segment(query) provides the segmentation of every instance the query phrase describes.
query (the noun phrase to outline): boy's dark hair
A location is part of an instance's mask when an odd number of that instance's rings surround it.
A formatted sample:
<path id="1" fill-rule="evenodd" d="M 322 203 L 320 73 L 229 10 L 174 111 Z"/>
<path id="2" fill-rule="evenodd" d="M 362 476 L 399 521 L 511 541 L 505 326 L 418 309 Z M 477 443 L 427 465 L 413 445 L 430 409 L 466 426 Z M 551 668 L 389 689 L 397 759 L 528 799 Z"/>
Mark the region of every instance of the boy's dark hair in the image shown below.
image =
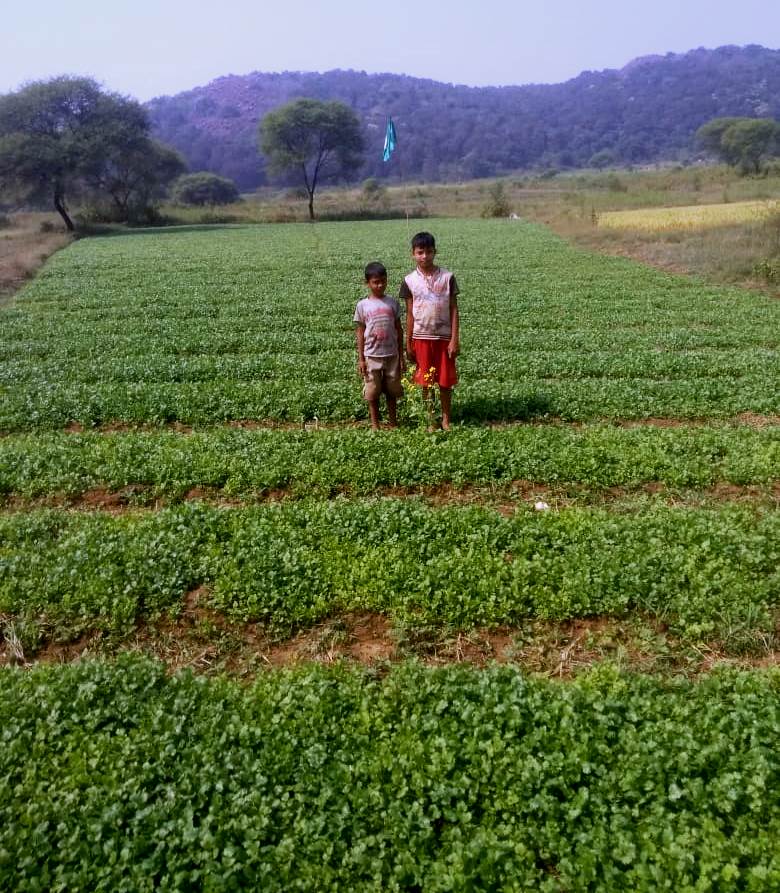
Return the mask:
<path id="1" fill-rule="evenodd" d="M 372 278 L 387 276 L 387 270 L 383 264 L 379 262 L 372 262 L 367 264 L 364 271 L 365 281 L 367 281 Z"/>
<path id="2" fill-rule="evenodd" d="M 435 250 L 436 246 L 435 239 L 433 235 L 425 230 L 414 235 L 411 241 L 411 246 L 412 250 L 419 248 L 430 248 Z"/>

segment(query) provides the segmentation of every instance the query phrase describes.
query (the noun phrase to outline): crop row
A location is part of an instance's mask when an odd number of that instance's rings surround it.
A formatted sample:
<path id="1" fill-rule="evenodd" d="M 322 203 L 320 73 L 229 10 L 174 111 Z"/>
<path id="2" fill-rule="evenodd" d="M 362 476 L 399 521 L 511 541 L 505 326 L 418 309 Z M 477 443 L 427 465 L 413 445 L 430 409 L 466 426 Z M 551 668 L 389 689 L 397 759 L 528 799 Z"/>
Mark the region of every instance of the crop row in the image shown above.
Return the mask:
<path id="1" fill-rule="evenodd" d="M 165 301 L 152 295 L 129 304 L 119 301 L 114 305 L 98 291 L 89 304 L 70 297 L 50 302 L 29 302 L 24 294 L 17 305 L 25 313 L 16 319 L 28 321 L 43 330 L 52 325 L 78 317 L 86 322 L 141 323 L 145 320 L 169 321 L 186 329 L 206 325 L 211 321 L 251 322 L 259 329 L 274 329 L 297 320 L 306 326 L 300 331 L 337 330 L 338 325 L 350 327 L 354 301 L 332 293 L 332 286 L 324 293 L 329 303 L 322 309 L 290 282 L 282 292 L 283 282 L 277 283 L 278 293 L 264 297 L 259 305 L 234 292 L 224 299 L 232 303 L 202 303 L 197 295 L 189 295 L 175 276 L 169 280 Z M 638 328 L 647 331 L 663 331 L 669 325 L 725 325 L 739 332 L 753 332 L 756 327 L 773 319 L 771 304 L 757 302 L 741 309 L 745 316 L 736 322 L 730 316 L 741 308 L 730 302 L 695 301 L 688 305 L 676 305 L 668 295 L 653 300 L 615 295 L 578 304 L 571 296 L 540 295 L 535 304 L 526 291 L 507 301 L 488 300 L 478 305 L 464 305 L 466 320 L 472 322 L 476 333 L 485 334 L 487 321 L 501 319 L 524 328 L 551 332 L 576 330 L 588 326 L 594 333 L 617 325 L 623 328 Z M 361 297 L 366 288 L 353 285 L 349 290 L 355 298 Z M 285 295 L 294 305 L 284 302 Z"/>
<path id="2" fill-rule="evenodd" d="M 352 381 L 310 382 L 303 380 L 242 382 L 228 381 L 105 383 L 66 383 L 51 381 L 37 387 L 5 389 L 0 402 L 0 433 L 58 429 L 75 421 L 87 427 L 113 422 L 162 424 L 176 421 L 197 426 L 232 420 L 307 421 L 339 422 L 367 418 L 356 376 Z M 586 420 L 610 418 L 639 419 L 656 416 L 690 419 L 733 417 L 745 412 L 776 415 L 780 412 L 778 390 L 760 378 L 736 379 L 717 378 L 663 381 L 648 379 L 593 379 L 572 380 L 530 379 L 520 382 L 501 382 L 490 379 L 461 382 L 453 401 L 453 421 L 471 423 L 557 417 L 568 420 Z"/>
<path id="3" fill-rule="evenodd" d="M 216 422 L 224 419 L 317 417 L 339 421 L 364 415 L 356 381 L 351 319 L 355 303 L 364 291 L 360 273 L 367 258 L 381 256 L 390 264 L 395 284 L 409 264 L 403 229 L 388 222 L 365 226 L 249 227 L 213 231 L 142 234 L 81 241 L 54 259 L 4 315 L 0 343 L 0 431 L 59 427 L 71 421 Z M 623 261 L 580 253 L 540 228 L 480 221 L 436 221 L 443 261 L 455 267 L 462 289 L 463 384 L 456 404 L 463 420 L 506 419 L 551 414 L 569 418 L 730 415 L 745 411 L 778 413 L 780 308 L 768 298 L 699 284 Z"/>
<path id="4" fill-rule="evenodd" d="M 109 358 L 98 356 L 83 359 L 75 370 L 72 357 L 38 359 L 34 364 L 26 357 L 4 363 L 0 369 L 0 387 L 42 388 L 50 381 L 90 383 L 119 382 L 180 382 L 223 381 L 341 382 L 355 378 L 355 350 L 352 346 L 339 350 L 322 350 L 315 356 L 282 352 L 245 355 L 205 353 L 193 356 L 159 353 L 149 356 L 148 349 L 132 355 L 115 354 Z M 768 381 L 780 364 L 780 350 L 754 349 L 748 352 L 743 350 L 629 353 L 591 352 L 584 357 L 575 351 L 548 353 L 542 347 L 525 355 L 493 355 L 465 354 L 460 361 L 460 374 L 467 380 L 491 378 L 496 381 L 517 383 L 529 379 L 580 379 L 595 378 L 618 379 L 682 380 L 715 378 L 740 379 L 747 377 Z"/>
<path id="5" fill-rule="evenodd" d="M 668 428 L 546 425 L 455 429 L 447 435 L 434 438 L 417 429 L 388 431 L 377 437 L 356 429 L 286 430 L 256 430 L 217 428 L 186 434 L 169 431 L 53 433 L 0 437 L 0 493 L 36 497 L 54 494 L 74 496 L 99 486 L 116 490 L 136 484 L 149 488 L 145 498 L 180 497 L 195 487 L 217 488 L 230 495 L 248 495 L 286 488 L 297 494 L 314 492 L 326 496 L 341 490 L 366 494 L 378 488 L 505 483 L 520 480 L 548 485 L 571 484 L 593 487 L 636 486 L 657 480 L 673 487 L 702 488 L 724 481 L 734 484 L 770 484 L 780 481 L 780 426 L 755 429 L 743 426 L 688 425 Z"/>
<path id="6" fill-rule="evenodd" d="M 305 501 L 221 509 L 194 502 L 152 513 L 82 514 L 52 510 L 0 515 L 0 611 L 29 624 L 29 639 L 45 628 L 57 638 L 97 627 L 125 636 L 139 619 L 180 611 L 185 593 L 203 584 L 209 588 L 211 606 L 237 620 L 262 622 L 274 633 L 284 634 L 340 611 L 371 610 L 401 618 L 460 626 L 512 623 L 531 617 L 558 619 L 642 611 L 667 620 L 675 630 L 689 637 L 727 636 L 733 641 L 763 629 L 771 632 L 780 594 L 780 511 L 732 506 L 708 508 L 671 507 L 647 501 L 615 511 L 575 508 L 543 512 L 520 508 L 510 517 L 479 507 L 430 508 L 415 500 L 380 499 L 355 501 L 337 499 L 331 502 Z"/>
<path id="7" fill-rule="evenodd" d="M 98 326 L 79 317 L 71 320 L 59 319 L 53 329 L 39 327 L 32 333 L 25 315 L 5 311 L 0 336 L 0 361 L 53 359 L 93 359 L 98 350 L 109 356 L 191 357 L 235 355 L 237 361 L 247 356 L 277 355 L 281 352 L 290 357 L 319 355 L 322 351 L 337 353 L 342 357 L 353 356 L 352 328 L 342 320 L 326 332 L 321 322 L 316 332 L 309 332 L 304 340 L 291 341 L 289 330 L 279 324 L 274 331 L 258 328 L 254 317 L 209 320 L 206 332 L 200 324 L 175 329 L 170 320 L 154 321 L 144 318 L 128 330 L 117 331 L 114 320 Z M 592 328 L 570 331 L 546 329 L 541 338 L 539 328 L 519 323 L 501 331 L 464 333 L 464 343 L 469 353 L 489 350 L 492 357 L 510 354 L 523 361 L 526 356 L 542 352 L 547 360 L 556 361 L 556 353 L 581 355 L 583 362 L 592 362 L 586 355 L 607 353 L 613 356 L 628 356 L 629 352 L 643 358 L 648 355 L 663 355 L 667 352 L 692 352 L 704 354 L 708 351 L 748 356 L 750 351 L 775 351 L 780 345 L 780 332 L 768 329 L 763 321 L 752 330 L 739 332 L 689 325 L 671 330 L 644 332 L 641 328 L 613 326 L 594 335 Z"/>
<path id="8" fill-rule="evenodd" d="M 114 665 L 92 662 L 57 668 L 0 672 L 0 889 L 7 890 L 175 891 L 400 890 L 535 890 L 551 893 L 598 891 L 770 891 L 780 889 L 780 764 L 777 747 L 780 704 L 777 673 L 719 673 L 701 682 L 666 684 L 601 668 L 565 686 L 524 677 L 512 668 L 427 670 L 413 664 L 396 667 L 384 680 L 341 668 L 264 674 L 249 688 L 183 673 L 170 677 L 161 664 L 126 657 Z"/>

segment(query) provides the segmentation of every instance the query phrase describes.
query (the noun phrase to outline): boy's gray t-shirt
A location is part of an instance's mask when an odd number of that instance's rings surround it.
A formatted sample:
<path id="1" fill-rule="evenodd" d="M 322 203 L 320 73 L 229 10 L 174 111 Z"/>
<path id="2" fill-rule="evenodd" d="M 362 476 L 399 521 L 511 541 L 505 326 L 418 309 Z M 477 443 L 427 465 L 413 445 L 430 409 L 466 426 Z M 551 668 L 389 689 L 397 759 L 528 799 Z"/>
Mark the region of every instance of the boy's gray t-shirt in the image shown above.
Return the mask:
<path id="1" fill-rule="evenodd" d="M 399 351 L 396 327 L 396 322 L 400 320 L 400 305 L 395 298 L 386 295 L 382 298 L 372 297 L 367 297 L 360 300 L 357 305 L 353 321 L 357 324 L 361 324 L 365 327 L 364 338 L 364 355 L 374 357 L 384 357 L 397 355 Z"/>

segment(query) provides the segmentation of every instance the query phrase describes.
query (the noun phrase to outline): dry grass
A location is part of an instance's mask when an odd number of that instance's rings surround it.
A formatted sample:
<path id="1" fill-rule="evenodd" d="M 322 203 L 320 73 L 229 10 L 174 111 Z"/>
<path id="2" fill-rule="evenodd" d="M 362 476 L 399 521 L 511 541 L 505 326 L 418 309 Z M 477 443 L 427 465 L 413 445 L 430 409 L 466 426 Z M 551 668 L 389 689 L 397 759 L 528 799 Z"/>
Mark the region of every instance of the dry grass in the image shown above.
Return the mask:
<path id="1" fill-rule="evenodd" d="M 68 244 L 72 239 L 56 216 L 52 214 L 35 212 L 8 215 L 9 225 L 0 229 L 0 304 L 7 303 L 18 290 L 37 270 L 51 254 Z"/>
<path id="2" fill-rule="evenodd" d="M 598 227 L 607 229 L 663 231 L 686 229 L 700 230 L 715 227 L 760 223 L 772 215 L 780 212 L 780 204 L 776 201 L 748 201 L 742 202 L 705 205 L 692 205 L 680 207 L 642 209 L 605 212 L 598 216 Z"/>
<path id="3" fill-rule="evenodd" d="M 661 228 L 655 230 L 647 228 L 620 230 L 583 225 L 573 226 L 569 221 L 555 228 L 564 236 L 584 247 L 608 254 L 629 257 L 666 271 L 696 275 L 713 282 L 733 284 L 764 291 L 774 296 L 780 296 L 780 214 L 764 219 L 713 227 L 673 229 Z"/>

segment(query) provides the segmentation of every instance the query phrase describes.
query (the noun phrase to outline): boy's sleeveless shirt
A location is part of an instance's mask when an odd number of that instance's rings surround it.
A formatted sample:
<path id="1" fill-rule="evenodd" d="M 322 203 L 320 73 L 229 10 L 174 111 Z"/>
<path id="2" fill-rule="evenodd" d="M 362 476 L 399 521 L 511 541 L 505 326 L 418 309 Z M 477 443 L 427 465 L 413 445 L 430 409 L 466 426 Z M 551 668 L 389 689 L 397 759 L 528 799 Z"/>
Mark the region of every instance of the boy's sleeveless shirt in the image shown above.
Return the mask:
<path id="1" fill-rule="evenodd" d="M 368 297 L 364 298 L 358 302 L 354 316 L 354 322 L 365 326 L 364 341 L 364 355 L 374 357 L 396 356 L 399 352 L 396 328 L 396 322 L 400 317 L 400 307 L 395 298 L 386 295 L 382 298 Z"/>
<path id="2" fill-rule="evenodd" d="M 411 295 L 414 324 L 413 338 L 427 340 L 449 340 L 451 336 L 450 298 L 457 295 L 459 291 L 454 275 L 444 268 L 439 268 L 428 276 L 417 269 L 405 276 L 399 295 L 403 300 Z"/>

